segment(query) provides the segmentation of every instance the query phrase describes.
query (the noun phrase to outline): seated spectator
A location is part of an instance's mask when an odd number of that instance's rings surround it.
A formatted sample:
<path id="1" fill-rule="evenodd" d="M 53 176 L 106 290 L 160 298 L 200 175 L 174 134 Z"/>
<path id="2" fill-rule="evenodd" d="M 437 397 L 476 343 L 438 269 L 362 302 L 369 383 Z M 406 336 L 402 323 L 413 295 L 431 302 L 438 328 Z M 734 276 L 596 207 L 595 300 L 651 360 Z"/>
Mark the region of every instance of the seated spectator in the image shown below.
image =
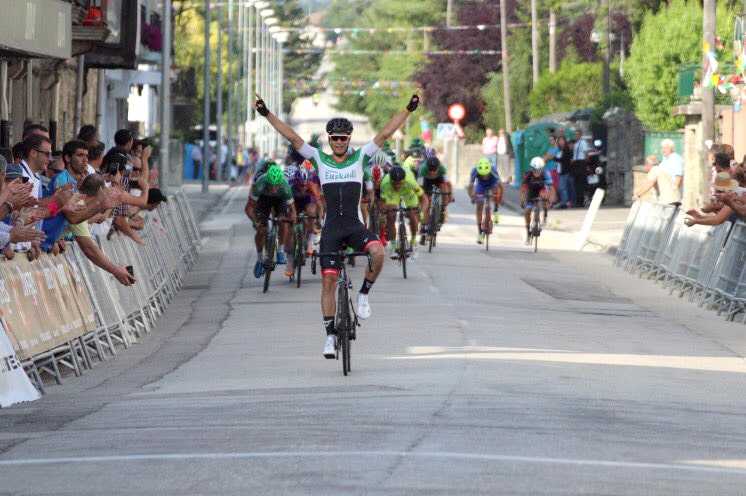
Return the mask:
<path id="1" fill-rule="evenodd" d="M 76 225 L 70 225 L 68 229 L 77 243 L 83 253 L 92 263 L 113 275 L 122 285 L 129 286 L 135 283 L 135 278 L 127 271 L 125 266 L 119 266 L 113 263 L 99 247 L 97 243 L 91 238 L 88 224 L 86 221 Z M 83 201 L 87 202 L 96 200 L 104 186 L 104 178 L 99 174 L 87 175 L 78 188 L 83 197 Z"/>
<path id="2" fill-rule="evenodd" d="M 722 224 L 727 221 L 734 222 L 738 220 L 738 216 L 732 207 L 723 202 L 726 197 L 731 201 L 735 201 L 746 192 L 746 188 L 740 187 L 738 181 L 730 178 L 730 175 L 726 172 L 721 172 L 716 177 L 712 185 L 716 192 L 716 200 L 723 205 L 714 215 L 705 215 L 693 210 L 687 212 L 690 217 L 685 220 L 686 226 L 691 226 L 697 224 L 714 226 Z M 733 197 L 728 193 L 733 192 Z"/>
<path id="3" fill-rule="evenodd" d="M 632 199 L 634 202 L 653 188 L 655 192 L 655 201 L 659 203 L 678 206 L 681 202 L 679 190 L 671 176 L 658 165 L 658 161 L 656 155 L 650 155 L 645 162 L 645 169 L 647 173 L 647 181 L 638 191 L 633 194 Z"/>

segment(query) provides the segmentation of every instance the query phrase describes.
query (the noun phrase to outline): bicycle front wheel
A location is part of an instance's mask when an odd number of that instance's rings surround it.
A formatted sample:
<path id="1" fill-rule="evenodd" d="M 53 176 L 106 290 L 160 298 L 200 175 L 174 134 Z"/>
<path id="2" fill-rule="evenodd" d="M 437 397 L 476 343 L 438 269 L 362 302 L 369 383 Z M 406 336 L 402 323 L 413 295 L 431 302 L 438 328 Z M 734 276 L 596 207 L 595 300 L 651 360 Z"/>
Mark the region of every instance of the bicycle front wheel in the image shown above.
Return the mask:
<path id="1" fill-rule="evenodd" d="M 404 278 L 407 279 L 406 264 L 408 253 L 408 242 L 406 228 L 404 221 L 401 221 L 399 229 L 399 242 L 400 260 L 402 268 Z"/>
<path id="2" fill-rule="evenodd" d="M 338 288 L 337 295 L 337 320 L 335 324 L 339 342 L 338 346 L 342 355 L 342 360 L 343 374 L 346 376 L 350 370 L 350 327 L 351 322 L 350 313 L 348 289 L 343 281 Z"/>
<path id="3" fill-rule="evenodd" d="M 270 233 L 265 244 L 266 256 L 264 266 L 264 275 L 263 292 L 265 293 L 268 291 L 270 282 L 271 274 L 274 269 L 275 246 L 277 231 L 273 228 Z"/>

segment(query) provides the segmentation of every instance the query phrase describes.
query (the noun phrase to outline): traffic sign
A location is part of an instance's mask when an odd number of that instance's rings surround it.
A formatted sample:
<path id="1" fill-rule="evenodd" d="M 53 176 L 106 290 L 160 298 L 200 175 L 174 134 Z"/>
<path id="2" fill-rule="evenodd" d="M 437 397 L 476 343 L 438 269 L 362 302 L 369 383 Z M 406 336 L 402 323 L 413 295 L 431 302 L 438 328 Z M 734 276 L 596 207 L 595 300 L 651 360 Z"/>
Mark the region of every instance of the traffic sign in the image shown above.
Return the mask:
<path id="1" fill-rule="evenodd" d="M 446 140 L 451 138 L 453 130 L 453 123 L 438 123 L 436 133 L 436 138 L 440 140 Z"/>
<path id="2" fill-rule="evenodd" d="M 460 121 L 465 117 L 466 113 L 465 107 L 461 104 L 451 104 L 448 109 L 448 114 L 449 118 L 455 121 Z"/>

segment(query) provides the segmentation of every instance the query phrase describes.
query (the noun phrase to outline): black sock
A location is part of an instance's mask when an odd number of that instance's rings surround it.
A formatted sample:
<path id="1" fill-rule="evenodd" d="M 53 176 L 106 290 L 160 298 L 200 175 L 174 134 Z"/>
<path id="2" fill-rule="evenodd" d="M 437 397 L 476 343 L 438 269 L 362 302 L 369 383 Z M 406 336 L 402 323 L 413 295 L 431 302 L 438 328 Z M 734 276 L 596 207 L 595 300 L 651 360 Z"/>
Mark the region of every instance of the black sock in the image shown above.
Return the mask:
<path id="1" fill-rule="evenodd" d="M 365 278 L 363 283 L 359 292 L 362 294 L 368 294 L 375 281 L 372 281 L 366 278 Z"/>
<path id="2" fill-rule="evenodd" d="M 332 316 L 324 316 L 323 319 L 324 325 L 327 335 L 336 335 L 336 331 L 334 327 L 334 317 Z"/>

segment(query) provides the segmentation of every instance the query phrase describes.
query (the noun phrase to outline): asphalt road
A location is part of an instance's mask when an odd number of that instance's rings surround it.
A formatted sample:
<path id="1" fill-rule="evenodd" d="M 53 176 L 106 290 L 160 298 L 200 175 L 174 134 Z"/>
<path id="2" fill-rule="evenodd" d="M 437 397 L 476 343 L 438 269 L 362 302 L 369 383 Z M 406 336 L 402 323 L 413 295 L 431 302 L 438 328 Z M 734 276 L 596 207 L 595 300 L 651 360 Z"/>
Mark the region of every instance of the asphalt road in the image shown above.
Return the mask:
<path id="1" fill-rule="evenodd" d="M 746 481 L 746 370 L 743 325 L 727 324 L 646 282 L 613 269 L 607 255 L 561 251 L 572 243 L 567 234 L 547 232 L 536 255 L 522 246 L 521 219 L 504 213 L 489 254 L 475 244 L 470 205 L 457 203 L 433 253 L 422 253 L 405 281 L 395 262 L 389 262 L 371 294 L 372 318 L 365 322 L 353 347 L 352 374 L 343 378 L 339 362 L 322 359 L 323 332 L 319 308 L 320 279 L 313 277 L 300 290 L 278 277 L 267 295 L 248 271 L 254 260 L 250 229 L 242 213 L 247 189 L 233 189 L 202 224 L 206 244 L 198 265 L 174 303 L 143 342 L 79 379 L 72 378 L 37 402 L 0 411 L 0 494 L 98 495 L 107 494 L 403 494 L 660 494 L 664 495 L 743 494 Z M 359 268 L 353 272 L 357 287 L 362 280 Z"/>

